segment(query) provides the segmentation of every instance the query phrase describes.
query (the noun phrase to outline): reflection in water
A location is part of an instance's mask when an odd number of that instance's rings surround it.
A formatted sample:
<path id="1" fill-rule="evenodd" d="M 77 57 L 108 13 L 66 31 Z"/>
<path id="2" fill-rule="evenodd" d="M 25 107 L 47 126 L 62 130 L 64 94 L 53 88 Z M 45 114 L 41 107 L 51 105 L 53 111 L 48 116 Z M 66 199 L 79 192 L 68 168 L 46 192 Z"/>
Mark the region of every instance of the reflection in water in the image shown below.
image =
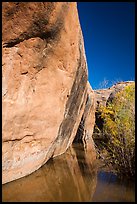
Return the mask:
<path id="1" fill-rule="evenodd" d="M 49 160 L 49 162 L 32 174 L 23 178 L 17 180 L 3 185 L 2 190 L 2 201 L 16 201 L 21 202 L 25 201 L 40 202 L 47 202 L 45 201 L 54 202 L 76 201 L 105 202 L 135 202 L 135 187 L 133 183 L 123 181 L 119 181 L 115 175 L 111 173 L 107 172 L 99 171 L 97 175 L 97 168 L 92 163 L 92 157 L 91 152 L 83 152 L 83 146 L 79 144 L 75 144 L 72 148 L 71 146 L 66 153 L 58 157 Z"/>
<path id="2" fill-rule="evenodd" d="M 117 176 L 112 173 L 102 171 L 98 173 L 98 176 L 96 190 L 92 199 L 92 202 L 129 202 L 135 202 L 135 183 L 130 181 L 126 181 L 118 179 Z"/>
<path id="3" fill-rule="evenodd" d="M 75 147 L 70 147 L 66 153 L 60 156 L 50 160 L 48 163 L 34 173 L 30 175 L 12 182 L 3 185 L 2 191 L 3 197 L 3 201 L 25 201 L 31 202 L 29 201 L 38 202 L 47 201 L 51 202 L 66 201 L 90 201 L 94 193 L 96 187 L 97 177 L 97 172 L 93 165 L 88 153 L 86 155 L 82 149 L 82 145 L 75 145 Z"/>

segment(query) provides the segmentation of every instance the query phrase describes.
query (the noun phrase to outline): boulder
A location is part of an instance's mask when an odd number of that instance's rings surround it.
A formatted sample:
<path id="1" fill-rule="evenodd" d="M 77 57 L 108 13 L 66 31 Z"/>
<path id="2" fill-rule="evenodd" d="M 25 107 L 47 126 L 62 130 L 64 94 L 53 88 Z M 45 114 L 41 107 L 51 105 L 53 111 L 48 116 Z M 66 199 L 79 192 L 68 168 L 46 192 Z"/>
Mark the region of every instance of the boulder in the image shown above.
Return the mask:
<path id="1" fill-rule="evenodd" d="M 38 169 L 47 162 L 51 158 L 63 154 L 72 143 L 76 135 L 82 116 L 84 113 L 88 92 L 87 83 L 87 66 L 84 48 L 82 33 L 79 21 L 77 9 L 75 2 L 2 2 L 2 184 L 6 183 L 30 174 Z M 89 129 L 89 120 L 88 118 L 85 127 Z M 92 94 L 91 95 L 91 101 L 94 100 Z M 92 136 L 92 128 L 89 135 Z M 93 128 L 94 118 L 91 125 Z"/>

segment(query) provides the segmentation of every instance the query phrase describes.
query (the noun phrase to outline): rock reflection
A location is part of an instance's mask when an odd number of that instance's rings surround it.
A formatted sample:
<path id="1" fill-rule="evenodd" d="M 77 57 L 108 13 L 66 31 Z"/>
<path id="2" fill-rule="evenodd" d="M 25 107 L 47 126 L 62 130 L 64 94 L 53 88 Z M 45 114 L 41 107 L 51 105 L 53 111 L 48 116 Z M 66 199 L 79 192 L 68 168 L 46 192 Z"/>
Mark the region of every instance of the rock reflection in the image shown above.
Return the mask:
<path id="1" fill-rule="evenodd" d="M 12 182 L 3 185 L 2 190 L 3 197 L 1 201 L 12 201 L 12 202 L 16 201 L 21 202 L 19 201 L 31 202 L 29 201 L 38 202 L 44 202 L 48 201 L 50 202 L 54 202 L 79 201 L 91 201 L 96 188 L 97 180 L 97 171 L 93 163 L 91 156 L 92 156 L 91 152 L 85 154 L 82 150 L 82 145 L 77 144 L 69 148 L 66 153 L 60 156 L 50 160 L 48 163 L 34 173 L 30 175 Z"/>

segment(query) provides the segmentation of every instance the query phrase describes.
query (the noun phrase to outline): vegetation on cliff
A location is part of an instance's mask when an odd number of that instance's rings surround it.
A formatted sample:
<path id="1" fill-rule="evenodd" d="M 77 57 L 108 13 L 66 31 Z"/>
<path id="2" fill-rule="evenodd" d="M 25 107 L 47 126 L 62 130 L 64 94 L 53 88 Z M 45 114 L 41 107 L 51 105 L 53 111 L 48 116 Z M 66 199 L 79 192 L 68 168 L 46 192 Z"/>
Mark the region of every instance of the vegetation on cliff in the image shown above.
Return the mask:
<path id="1" fill-rule="evenodd" d="M 96 125 L 95 130 L 95 131 L 99 131 L 101 136 L 103 139 L 98 142 L 98 146 L 102 145 L 101 146 L 101 148 L 107 150 L 107 154 L 109 163 L 111 163 L 118 174 L 127 176 L 128 177 L 133 177 L 135 174 L 135 83 L 131 83 L 123 88 L 123 89 L 115 94 L 115 96 L 112 101 L 107 104 L 106 106 L 100 105 L 100 106 L 97 111 L 99 115 L 103 122 L 103 125 L 101 131 Z"/>

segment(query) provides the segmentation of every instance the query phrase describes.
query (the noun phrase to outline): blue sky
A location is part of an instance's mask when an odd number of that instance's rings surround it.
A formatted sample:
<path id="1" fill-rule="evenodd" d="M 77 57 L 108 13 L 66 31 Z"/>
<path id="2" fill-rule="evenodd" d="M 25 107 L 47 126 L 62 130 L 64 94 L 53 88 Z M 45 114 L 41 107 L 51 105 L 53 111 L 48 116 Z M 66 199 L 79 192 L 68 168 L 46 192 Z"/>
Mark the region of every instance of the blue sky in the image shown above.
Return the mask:
<path id="1" fill-rule="evenodd" d="M 84 38 L 84 42 L 88 68 L 89 81 L 93 89 L 98 89 L 104 87 L 110 87 L 114 83 L 118 81 L 122 81 L 135 80 L 135 2 L 77 2 L 79 17 L 82 30 Z"/>

